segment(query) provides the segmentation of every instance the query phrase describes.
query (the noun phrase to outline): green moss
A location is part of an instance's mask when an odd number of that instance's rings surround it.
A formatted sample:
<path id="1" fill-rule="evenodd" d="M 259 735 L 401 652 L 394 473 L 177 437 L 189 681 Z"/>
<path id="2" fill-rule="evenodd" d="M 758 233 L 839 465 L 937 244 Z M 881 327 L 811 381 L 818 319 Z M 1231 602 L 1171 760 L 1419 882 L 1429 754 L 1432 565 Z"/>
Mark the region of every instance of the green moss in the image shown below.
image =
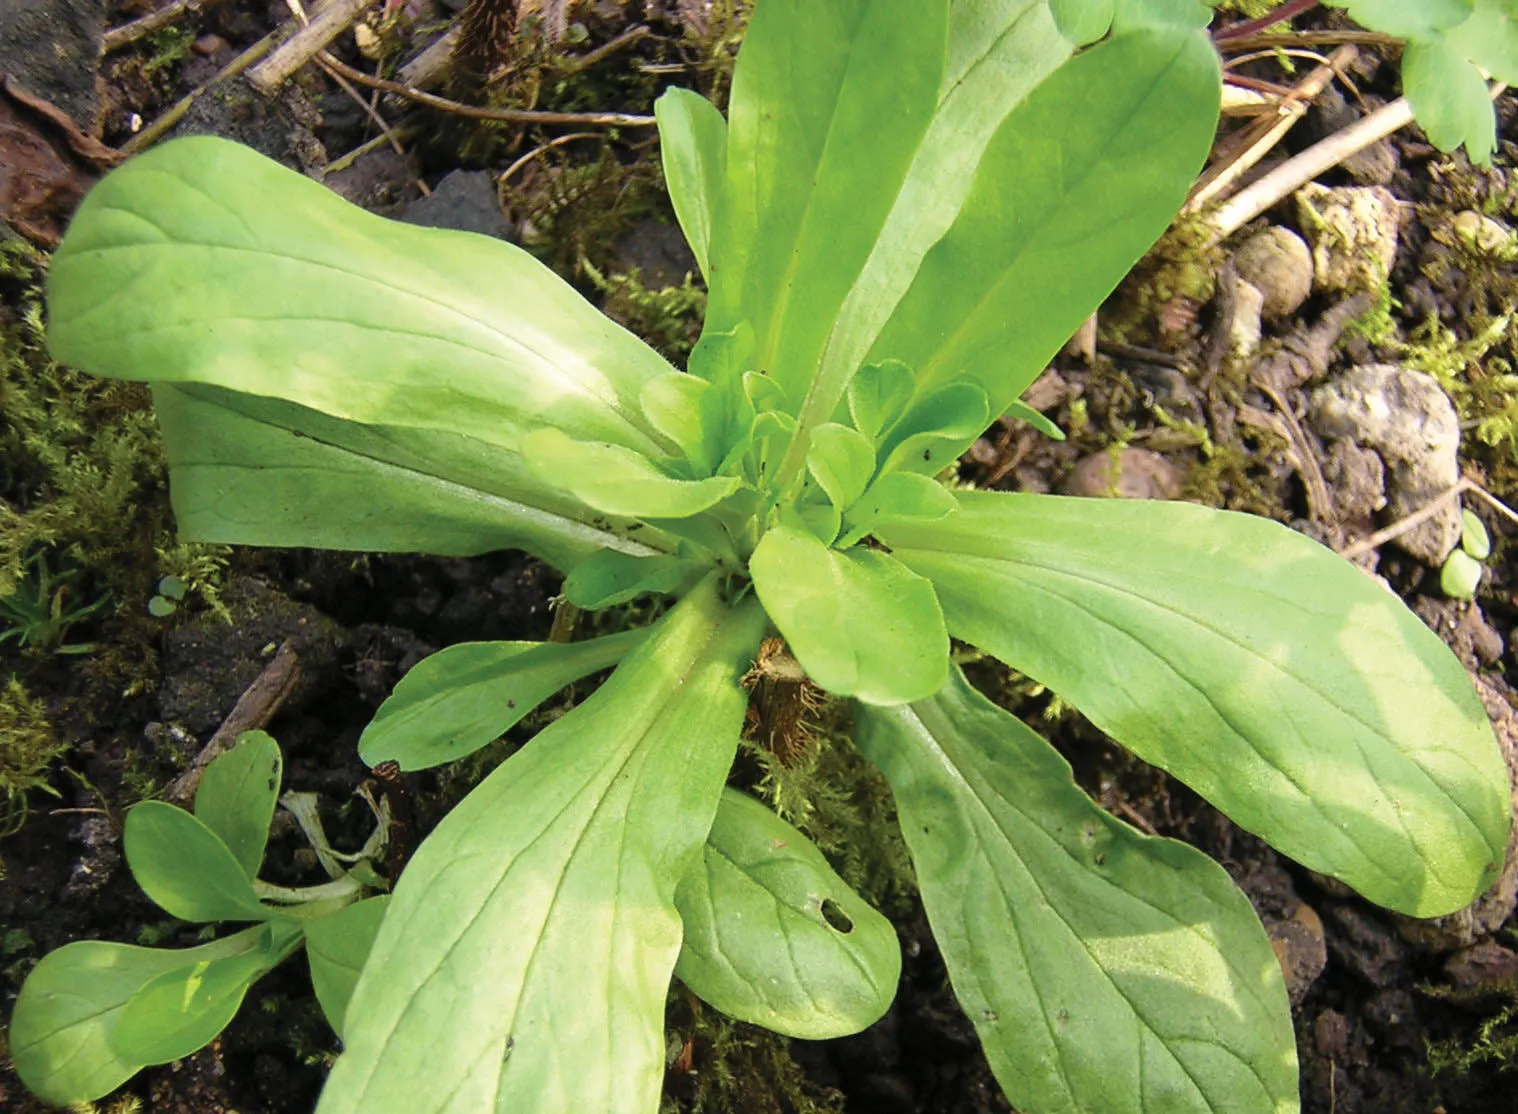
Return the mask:
<path id="1" fill-rule="evenodd" d="M 671 1027 L 672 1096 L 661 1106 L 661 1114 L 844 1114 L 844 1096 L 809 1079 L 789 1053 L 790 1040 L 761 1028 L 733 1021 L 696 1003 L 688 1023 Z M 689 1070 L 681 1071 L 685 1056 L 689 1058 Z"/>
<path id="2" fill-rule="evenodd" d="M 651 289 L 645 286 L 637 269 L 607 277 L 587 261 L 582 266 L 591 281 L 604 296 L 603 311 L 614 320 L 644 339 L 671 362 L 684 363 L 699 336 L 706 308 L 706 292 L 689 273 L 680 285 Z"/>
<path id="3" fill-rule="evenodd" d="M 0 834 L 10 834 L 19 828 L 26 815 L 28 793 L 38 789 L 47 790 L 46 773 L 50 764 L 67 748 L 58 741 L 43 702 L 32 697 L 20 680 L 12 676 L 0 683 Z"/>
<path id="4" fill-rule="evenodd" d="M 1480 1024 L 1473 1041 L 1452 1040 L 1432 1043 L 1428 1048 L 1428 1062 L 1431 1074 L 1449 1073 L 1464 1075 L 1479 1067 L 1495 1066 L 1500 1071 L 1512 1070 L 1518 1063 L 1518 999 Z"/>

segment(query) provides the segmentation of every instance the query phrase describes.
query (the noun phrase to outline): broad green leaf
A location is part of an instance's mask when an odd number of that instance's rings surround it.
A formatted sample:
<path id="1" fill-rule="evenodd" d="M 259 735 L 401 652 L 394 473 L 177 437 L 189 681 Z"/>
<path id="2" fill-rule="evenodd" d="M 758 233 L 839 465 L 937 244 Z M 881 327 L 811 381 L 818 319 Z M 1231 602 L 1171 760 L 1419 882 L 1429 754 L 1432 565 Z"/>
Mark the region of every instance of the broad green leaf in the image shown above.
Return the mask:
<path id="1" fill-rule="evenodd" d="M 713 566 L 711 561 L 676 556 L 636 557 L 610 550 L 603 550 L 575 566 L 563 583 L 563 595 L 574 605 L 586 610 L 600 610 L 649 594 L 677 595 L 698 581 Z"/>
<path id="2" fill-rule="evenodd" d="M 847 406 L 855 428 L 873 443 L 877 442 L 905 412 L 915 391 L 915 382 L 911 370 L 898 361 L 886 361 L 879 364 L 866 365 L 850 380 L 847 391 Z"/>
<path id="3" fill-rule="evenodd" d="M 1049 0 L 1049 7 L 1060 32 L 1073 43 L 1082 44 L 1091 42 L 1105 34 L 1111 24 L 1116 0 Z"/>
<path id="4" fill-rule="evenodd" d="M 672 899 L 677 882 L 699 855 L 741 732 L 747 696 L 738 685 L 765 631 L 764 615 L 752 598 L 730 610 L 711 579 L 680 603 L 586 703 L 545 730 L 493 772 L 427 836 L 401 877 L 346 1014 L 343 1052 L 332 1071 L 318 1107 L 320 1114 L 511 1114 L 645 1114 L 657 1108 L 664 1071 L 663 1008 L 682 933 Z"/>
<path id="5" fill-rule="evenodd" d="M 953 225 L 921 262 L 912 284 L 869 353 L 871 360 L 897 358 L 913 369 L 922 390 L 964 379 L 984 387 L 997 414 L 1016 398 L 1171 221 L 1212 142 L 1218 103 L 1217 56 L 1201 33 L 1167 29 L 1135 31 L 1113 37 L 1061 66 L 1012 111 L 985 149 L 969 196 Z"/>
<path id="6" fill-rule="evenodd" d="M 1518 8 L 1509 0 L 1476 0 L 1474 11 L 1466 21 L 1449 31 L 1449 38 L 1467 58 L 1494 78 L 1507 83 L 1518 81 Z"/>
<path id="7" fill-rule="evenodd" d="M 830 692 L 878 704 L 897 704 L 928 697 L 941 686 L 946 675 L 948 640 L 932 586 L 888 555 L 872 549 L 832 550 L 808 533 L 779 524 L 766 532 L 752 556 L 749 568 L 757 594 L 774 622 L 813 681 Z"/>
<path id="8" fill-rule="evenodd" d="M 646 452 L 657 448 L 637 405 L 643 383 L 671 369 L 653 350 L 614 324 L 528 253 L 493 238 L 384 220 L 348 203 L 321 185 L 236 143 L 196 136 L 156 146 L 105 177 L 81 205 L 49 271 L 49 345 L 54 358 L 97 374 L 159 382 L 198 382 L 280 399 L 364 424 L 443 431 L 510 448 L 523 430 L 548 422 L 587 440 L 603 440 Z"/>
<path id="9" fill-rule="evenodd" d="M 364 729 L 359 744 L 359 756 L 371 767 L 386 761 L 397 761 L 403 770 L 419 770 L 451 762 L 468 755 L 501 736 L 545 700 L 576 680 L 617 664 L 646 634 L 646 630 L 634 630 L 573 643 L 497 642 L 457 643 L 427 657 L 407 672 Z"/>
<path id="10" fill-rule="evenodd" d="M 267 926 L 260 925 L 198 947 L 181 950 L 155 949 L 97 941 L 73 942 L 48 954 L 26 977 L 10 1020 L 7 1051 L 15 1070 L 28 1089 L 46 1101 L 61 1105 L 92 1101 L 109 1093 L 146 1065 L 123 1057 L 116 1049 L 115 1038 L 125 1006 L 137 992 L 163 974 L 202 962 L 238 955 L 257 947 Z"/>
<path id="11" fill-rule="evenodd" d="M 1185 504 L 960 492 L 960 512 L 935 524 L 903 524 L 881 531 L 899 561 L 933 581 L 951 632 L 1058 692 L 1134 753 L 1184 780 L 1238 823 L 1312 869 L 1340 878 L 1379 904 L 1416 916 L 1438 916 L 1461 908 L 1489 885 L 1505 855 L 1510 811 L 1506 770 L 1486 715 L 1463 669 L 1439 639 L 1381 585 L 1316 543 L 1271 521 Z"/>
<path id="12" fill-rule="evenodd" d="M 391 898 L 387 895 L 380 895 L 351 904 L 332 914 L 302 922 L 313 988 L 324 1015 L 335 1033 L 342 1035 L 347 1006 Z"/>
<path id="13" fill-rule="evenodd" d="M 774 376 L 803 407 L 836 314 L 872 250 L 935 108 L 945 66 L 950 0 L 838 0 L 822 5 L 804 0 L 766 0 L 751 20 L 734 74 L 722 203 L 711 246 L 709 327 L 721 331 L 748 320 L 756 336 L 755 368 Z M 822 419 L 842 397 L 841 381 Z"/>
<path id="14" fill-rule="evenodd" d="M 725 1014 L 789 1036 L 813 1040 L 845 1036 L 862 1030 L 883 1016 L 895 995 L 901 965 L 900 948 L 893 925 L 845 884 L 810 840 L 758 801 L 731 789 L 724 791 L 701 857 L 682 879 L 674 897 L 686 934 L 675 973 L 699 997 Z"/>
<path id="15" fill-rule="evenodd" d="M 1185 843 L 1140 834 L 1101 810 L 1074 784 L 1069 765 L 1039 736 L 974 691 L 957 671 L 937 697 L 904 708 L 862 708 L 857 733 L 860 745 L 890 781 L 929 921 L 958 997 L 1010 1102 L 1038 1113 L 1286 1114 L 1297 1111 L 1297 1069 L 1289 1006 L 1279 963 L 1250 904 L 1221 867 Z"/>
<path id="16" fill-rule="evenodd" d="M 523 452 L 529 467 L 543 482 L 555 482 L 587 504 L 608 514 L 662 518 L 687 518 L 708 509 L 736 490 L 740 482 L 736 477 L 713 477 L 696 481 L 674 479 L 664 473 L 640 453 L 610 443 L 577 441 L 556 428 L 547 427 L 530 432 L 522 440 Z"/>
<path id="17" fill-rule="evenodd" d="M 1451 39 L 1440 36 L 1408 42 L 1403 54 L 1402 75 L 1405 94 L 1417 121 L 1434 144 L 1444 150 L 1452 150 L 1464 143 L 1473 161 L 1487 164 L 1496 145 L 1496 125 L 1486 83 Z"/>
<path id="18" fill-rule="evenodd" d="M 677 218 L 703 275 L 709 276 L 708 252 L 726 161 L 726 124 L 719 110 L 698 93 L 671 87 L 655 101 L 664 175 Z"/>
<path id="19" fill-rule="evenodd" d="M 221 839 L 250 881 L 256 878 L 262 862 L 269 829 L 277 802 L 282 774 L 282 755 L 274 739 L 262 731 L 248 731 L 240 735 L 233 748 L 213 761 L 204 771 L 194 802 L 194 816 Z"/>
<path id="20" fill-rule="evenodd" d="M 832 503 L 840 512 L 854 503 L 864 492 L 875 470 L 875 450 L 871 442 L 855 429 L 836 423 L 825 423 L 812 430 L 807 459 L 808 470 L 825 492 Z"/>
<path id="21" fill-rule="evenodd" d="M 127 812 L 123 837 L 123 851 L 134 878 L 149 898 L 174 917 L 193 922 L 266 920 L 278 914 L 260 904 L 243 867 L 219 836 L 189 812 L 159 801 L 144 801 Z"/>
<path id="22" fill-rule="evenodd" d="M 563 569 L 606 546 L 639 555 L 651 555 L 669 541 L 646 529 L 637 541 L 628 534 L 633 524 L 606 517 L 533 477 L 517 453 L 470 438 L 438 431 L 366 426 L 333 418 L 293 404 L 194 384 L 155 384 L 153 392 L 158 419 L 165 432 L 171 475 L 171 494 L 180 537 L 210 542 L 470 555 L 506 548 L 524 548 Z"/>
<path id="23" fill-rule="evenodd" d="M 248 989 L 256 980 L 294 952 L 301 940 L 300 926 L 289 922 L 274 922 L 254 930 L 256 945 L 239 954 L 209 958 L 163 973 L 136 992 L 126 1004 L 110 1040 L 116 1052 L 123 1059 L 147 1065 L 165 1063 L 191 1055 L 214 1039 L 234 1017 Z"/>
<path id="24" fill-rule="evenodd" d="M 958 505 L 950 491 L 929 476 L 909 472 L 897 471 L 886 473 L 877 478 L 857 503 L 852 506 L 845 517 L 845 536 L 838 541 L 838 548 L 844 549 L 883 524 L 904 519 L 940 519 L 954 512 Z"/>
<path id="25" fill-rule="evenodd" d="M 1450 30 L 1469 16 L 1473 7 L 1473 0 L 1331 0 L 1333 6 L 1347 8 L 1356 22 L 1385 34 L 1409 39 L 1430 37 L 1436 33 Z"/>

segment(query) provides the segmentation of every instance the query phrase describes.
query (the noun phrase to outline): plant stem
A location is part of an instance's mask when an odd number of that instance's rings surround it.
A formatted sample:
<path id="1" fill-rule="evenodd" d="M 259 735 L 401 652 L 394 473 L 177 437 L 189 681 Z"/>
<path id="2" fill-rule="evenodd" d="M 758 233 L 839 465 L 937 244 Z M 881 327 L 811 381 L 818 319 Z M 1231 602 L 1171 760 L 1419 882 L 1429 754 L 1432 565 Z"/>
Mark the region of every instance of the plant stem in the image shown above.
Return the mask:
<path id="1" fill-rule="evenodd" d="M 1320 0 L 1288 0 L 1273 11 L 1259 18 L 1232 25 L 1214 33 L 1212 37 L 1215 44 L 1225 43 L 1231 40 L 1258 33 L 1278 23 L 1289 20 L 1318 6 Z"/>

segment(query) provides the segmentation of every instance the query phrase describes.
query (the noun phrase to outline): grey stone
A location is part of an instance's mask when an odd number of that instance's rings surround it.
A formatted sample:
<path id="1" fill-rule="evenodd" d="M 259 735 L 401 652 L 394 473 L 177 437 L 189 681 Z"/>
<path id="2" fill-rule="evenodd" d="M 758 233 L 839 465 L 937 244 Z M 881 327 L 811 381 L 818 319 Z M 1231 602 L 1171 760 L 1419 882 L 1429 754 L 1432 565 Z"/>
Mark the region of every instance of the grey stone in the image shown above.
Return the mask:
<path id="1" fill-rule="evenodd" d="M 0 0 L 0 73 L 9 77 L 27 92 L 45 100 L 69 115 L 86 132 L 93 132 L 99 110 L 96 76 L 106 18 L 106 0 Z"/>
<path id="2" fill-rule="evenodd" d="M 1262 314 L 1269 318 L 1289 316 L 1299 308 L 1311 292 L 1314 273 L 1312 253 L 1303 239 L 1285 227 L 1273 226 L 1253 235 L 1242 244 L 1235 256 L 1234 261 L 1239 277 L 1259 291 L 1263 299 Z"/>
<path id="3" fill-rule="evenodd" d="M 408 205 L 400 216 L 402 220 L 418 225 L 473 232 L 502 239 L 513 239 L 515 230 L 502 212 L 495 184 L 489 172 L 456 170 L 446 175 L 437 185 L 431 194 Z"/>
<path id="4" fill-rule="evenodd" d="M 1388 516 L 1394 521 L 1422 509 L 1458 481 L 1460 431 L 1456 409 L 1435 380 L 1426 374 L 1392 365 L 1374 364 L 1358 366 L 1315 391 L 1311 400 L 1310 419 L 1317 432 L 1326 439 L 1345 438 L 1379 453 L 1386 466 Z M 1396 538 L 1396 545 L 1429 565 L 1438 566 L 1460 540 L 1461 520 L 1458 505 L 1452 500 L 1433 517 Z"/>
<path id="5" fill-rule="evenodd" d="M 1143 449 L 1128 447 L 1114 450 L 1105 450 L 1089 455 L 1078 463 L 1060 486 L 1062 492 L 1068 495 L 1098 497 L 1112 497 L 1167 500 L 1177 498 L 1182 487 L 1183 475 L 1179 467 L 1163 455 Z"/>
<path id="6" fill-rule="evenodd" d="M 1312 249 L 1315 285 L 1324 291 L 1350 293 L 1381 288 L 1395 261 L 1401 220 L 1401 205 L 1390 191 L 1380 186 L 1327 188 L 1311 181 L 1296 193 L 1299 222 Z"/>

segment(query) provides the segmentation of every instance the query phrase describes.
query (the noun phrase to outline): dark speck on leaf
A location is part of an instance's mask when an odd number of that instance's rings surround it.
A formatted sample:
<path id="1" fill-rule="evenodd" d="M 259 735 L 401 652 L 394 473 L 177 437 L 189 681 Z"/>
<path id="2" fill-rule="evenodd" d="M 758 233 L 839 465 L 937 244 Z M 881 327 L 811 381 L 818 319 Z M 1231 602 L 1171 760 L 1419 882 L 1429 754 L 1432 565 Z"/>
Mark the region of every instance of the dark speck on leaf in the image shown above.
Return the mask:
<path id="1" fill-rule="evenodd" d="M 931 461 L 932 457 L 931 450 L 924 450 L 922 455 L 923 461 Z"/>

